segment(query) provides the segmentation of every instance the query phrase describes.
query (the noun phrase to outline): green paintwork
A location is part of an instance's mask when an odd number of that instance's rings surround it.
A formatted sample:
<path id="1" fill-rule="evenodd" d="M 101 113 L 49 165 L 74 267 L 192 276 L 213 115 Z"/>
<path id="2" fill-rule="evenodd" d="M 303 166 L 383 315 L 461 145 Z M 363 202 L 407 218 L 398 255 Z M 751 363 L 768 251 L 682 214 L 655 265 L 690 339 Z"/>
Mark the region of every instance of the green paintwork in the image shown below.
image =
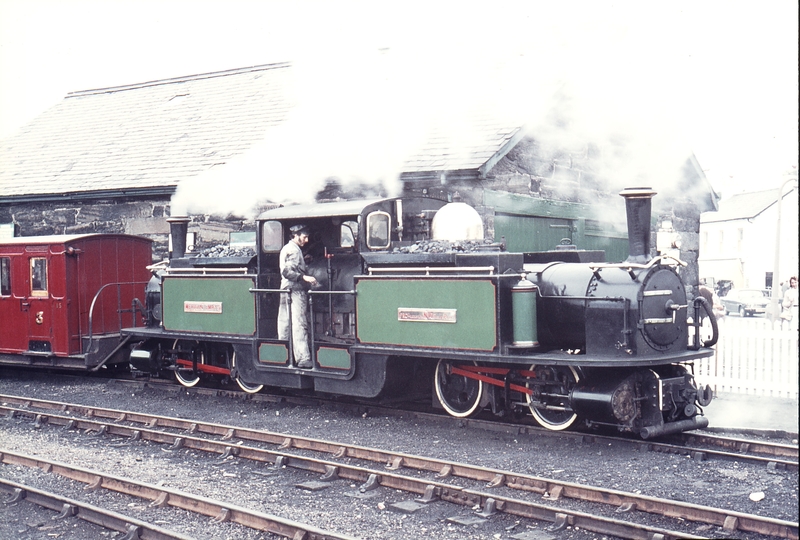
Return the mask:
<path id="1" fill-rule="evenodd" d="M 288 364 L 288 350 L 287 346 L 280 344 L 261 343 L 259 346 L 259 362 L 263 363 L 284 365 Z"/>
<path id="2" fill-rule="evenodd" d="M 485 195 L 485 205 L 495 208 L 495 238 L 504 237 L 509 251 L 528 252 L 553 250 L 560 242 L 562 238 L 569 238 L 578 249 L 587 250 L 604 250 L 606 262 L 622 262 L 628 257 L 627 231 L 624 223 L 613 224 L 597 214 L 600 208 L 589 204 L 534 198 L 516 194 L 505 193 L 486 190 Z M 620 197 L 619 206 L 624 215 L 624 200 Z"/>
<path id="3" fill-rule="evenodd" d="M 368 277 L 359 277 L 356 286 L 356 300 L 358 339 L 362 343 L 439 348 L 450 348 L 491 351 L 497 346 L 496 330 L 496 283 L 488 278 L 458 279 L 435 278 L 429 279 Z M 398 308 L 421 310 L 455 310 L 456 322 L 399 321 Z"/>
<path id="4" fill-rule="evenodd" d="M 573 237 L 573 228 L 570 220 L 530 216 L 521 216 L 495 215 L 495 234 L 505 238 L 508 251 L 515 252 L 524 252 L 547 251 L 555 249 L 564 238 L 574 242 Z"/>
<path id="5" fill-rule="evenodd" d="M 512 290 L 513 337 L 514 345 L 523 346 L 531 346 L 538 345 L 537 320 L 537 308 L 536 304 L 538 289 L 534 284 L 526 280 L 521 280 Z"/>
<path id="6" fill-rule="evenodd" d="M 166 330 L 245 335 L 254 335 L 256 330 L 255 296 L 248 290 L 255 286 L 252 277 L 210 276 L 199 277 L 179 276 L 165 276 L 162 287 L 163 293 L 163 325 Z M 221 304 L 221 313 L 205 313 L 187 312 L 184 302 L 208 303 Z"/>
<path id="7" fill-rule="evenodd" d="M 351 367 L 351 359 L 350 354 L 347 349 L 343 349 L 327 347 L 320 347 L 317 352 L 317 363 L 323 368 L 337 369 L 349 371 Z"/>

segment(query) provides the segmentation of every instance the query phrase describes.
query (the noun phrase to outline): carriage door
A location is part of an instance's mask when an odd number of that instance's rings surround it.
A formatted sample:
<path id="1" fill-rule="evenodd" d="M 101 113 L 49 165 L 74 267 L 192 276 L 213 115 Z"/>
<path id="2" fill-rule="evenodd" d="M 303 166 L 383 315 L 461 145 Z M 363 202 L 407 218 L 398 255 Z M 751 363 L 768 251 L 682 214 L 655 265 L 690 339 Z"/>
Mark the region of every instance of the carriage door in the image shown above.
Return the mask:
<path id="1" fill-rule="evenodd" d="M 15 253 L 14 256 L 0 256 L 0 350 L 11 352 L 20 352 L 28 349 L 27 338 L 27 320 L 23 320 L 22 312 L 20 312 L 21 304 L 26 299 L 20 293 L 23 282 L 18 263 L 25 263 Z"/>
<path id="2" fill-rule="evenodd" d="M 30 256 L 29 260 L 28 287 L 28 297 L 22 300 L 23 312 L 27 311 L 28 327 L 28 349 L 36 352 L 52 352 L 51 342 L 52 314 L 49 296 L 49 285 L 48 258 L 43 256 Z"/>

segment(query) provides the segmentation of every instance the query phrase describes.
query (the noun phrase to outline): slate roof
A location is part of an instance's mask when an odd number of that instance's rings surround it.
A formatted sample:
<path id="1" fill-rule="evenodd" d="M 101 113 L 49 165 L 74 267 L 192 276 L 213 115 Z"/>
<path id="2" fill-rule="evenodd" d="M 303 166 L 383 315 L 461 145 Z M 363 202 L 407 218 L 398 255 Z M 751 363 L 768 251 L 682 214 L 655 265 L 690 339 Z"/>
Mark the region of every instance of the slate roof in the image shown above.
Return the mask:
<path id="1" fill-rule="evenodd" d="M 705 212 L 701 214 L 701 223 L 708 223 L 730 221 L 754 218 L 766 210 L 776 202 L 779 192 L 779 188 L 761 191 L 742 193 L 734 195 L 729 198 L 724 200 L 719 203 L 719 210 L 715 212 Z M 783 195 L 785 197 L 794 192 L 791 190 Z"/>
<path id="2" fill-rule="evenodd" d="M 10 138 L 0 142 L 0 197 L 36 200 L 66 194 L 96 194 L 150 192 L 170 194 L 182 179 L 195 176 L 246 151 L 254 144 L 263 140 L 268 129 L 284 122 L 295 105 L 291 63 L 280 63 L 102 89 L 73 92 Z M 467 119 L 456 137 L 441 130 L 434 130 L 419 153 L 408 160 L 404 170 L 412 176 L 429 171 L 468 171 L 469 176 L 482 175 L 509 151 L 523 134 L 519 125 L 504 126 L 484 118 Z"/>
<path id="3" fill-rule="evenodd" d="M 404 164 L 404 178 L 412 177 L 421 173 L 443 171 L 470 171 L 475 176 L 484 176 L 524 135 L 524 127 L 518 124 L 507 124 L 494 120 L 487 115 L 477 115 L 464 118 L 466 128 L 455 134 L 444 130 L 440 127 L 432 130 L 420 152 L 408 159 Z"/>

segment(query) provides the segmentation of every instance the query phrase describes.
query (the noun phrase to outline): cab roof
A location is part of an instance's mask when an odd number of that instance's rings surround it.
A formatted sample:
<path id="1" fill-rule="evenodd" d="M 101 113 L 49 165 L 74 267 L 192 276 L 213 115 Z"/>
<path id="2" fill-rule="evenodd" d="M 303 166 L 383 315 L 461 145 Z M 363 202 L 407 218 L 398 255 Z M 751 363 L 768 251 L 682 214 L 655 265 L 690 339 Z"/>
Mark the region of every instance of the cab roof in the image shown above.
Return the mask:
<path id="1" fill-rule="evenodd" d="M 319 203 L 296 205 L 276 208 L 264 211 L 256 218 L 260 221 L 269 220 L 280 220 L 359 215 L 369 206 L 380 202 L 396 200 L 393 198 L 374 198 L 372 199 L 365 199 Z"/>
<path id="2" fill-rule="evenodd" d="M 18 236 L 0 240 L 0 245 L 42 245 L 65 244 L 84 239 L 117 237 L 138 239 L 145 241 L 152 241 L 149 239 L 132 235 L 120 234 L 98 233 L 90 233 L 86 234 L 75 234 L 53 235 L 31 236 Z"/>

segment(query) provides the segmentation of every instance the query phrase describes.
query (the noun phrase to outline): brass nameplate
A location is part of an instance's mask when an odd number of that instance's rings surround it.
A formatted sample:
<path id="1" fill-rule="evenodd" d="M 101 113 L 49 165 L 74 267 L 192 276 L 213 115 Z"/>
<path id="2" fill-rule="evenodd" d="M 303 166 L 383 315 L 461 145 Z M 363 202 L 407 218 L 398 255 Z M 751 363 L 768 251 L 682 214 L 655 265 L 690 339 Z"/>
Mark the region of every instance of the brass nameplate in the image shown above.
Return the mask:
<path id="1" fill-rule="evenodd" d="M 409 308 L 399 307 L 398 310 L 398 321 L 432 322 L 439 323 L 457 323 L 457 309 Z"/>
<path id="2" fill-rule="evenodd" d="M 184 301 L 184 313 L 197 313 L 220 314 L 222 313 L 222 302 L 210 302 L 188 301 Z"/>

